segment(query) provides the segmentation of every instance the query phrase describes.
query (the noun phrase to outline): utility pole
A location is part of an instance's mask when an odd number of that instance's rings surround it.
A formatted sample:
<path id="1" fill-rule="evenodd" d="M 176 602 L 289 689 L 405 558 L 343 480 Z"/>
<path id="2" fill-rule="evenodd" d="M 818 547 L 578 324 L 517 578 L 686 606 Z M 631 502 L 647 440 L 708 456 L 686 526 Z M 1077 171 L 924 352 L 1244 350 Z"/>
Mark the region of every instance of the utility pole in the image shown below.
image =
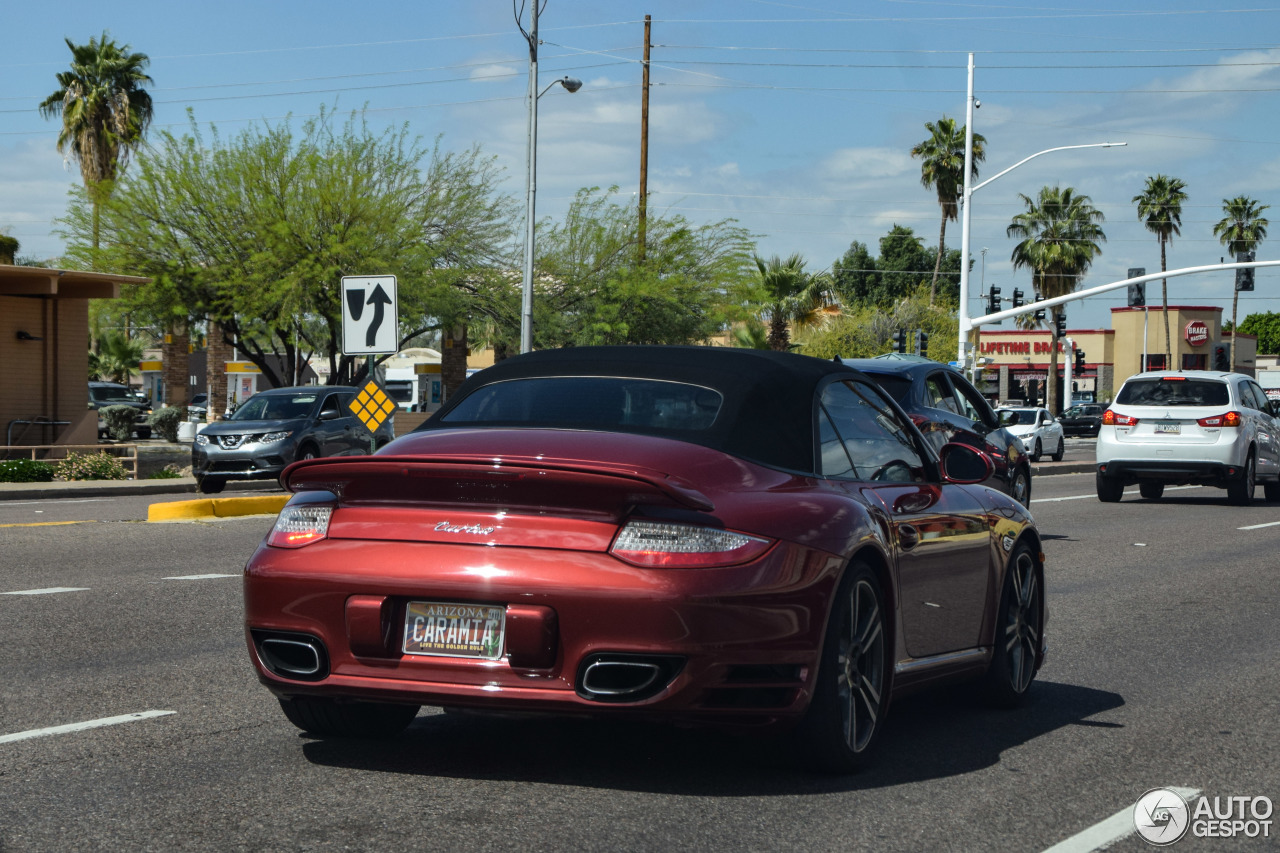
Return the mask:
<path id="1" fill-rule="evenodd" d="M 649 109 L 651 26 L 651 15 L 645 15 L 643 52 L 640 157 L 638 212 L 638 257 L 642 263 L 645 259 L 646 252 L 647 208 L 647 171 L 648 149 Z"/>

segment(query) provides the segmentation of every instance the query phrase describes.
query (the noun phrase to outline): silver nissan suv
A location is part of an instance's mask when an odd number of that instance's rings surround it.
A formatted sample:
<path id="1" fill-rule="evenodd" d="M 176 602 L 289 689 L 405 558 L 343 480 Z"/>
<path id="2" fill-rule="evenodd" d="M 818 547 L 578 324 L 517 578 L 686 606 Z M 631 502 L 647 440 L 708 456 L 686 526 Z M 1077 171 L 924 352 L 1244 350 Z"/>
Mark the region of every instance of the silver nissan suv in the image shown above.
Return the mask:
<path id="1" fill-rule="evenodd" d="M 1103 416 L 1097 442 L 1096 492 L 1101 502 L 1118 502 L 1126 485 L 1137 482 L 1142 498 L 1159 499 L 1166 485 L 1191 484 L 1226 488 L 1230 503 L 1243 506 L 1252 502 L 1256 484 L 1262 482 L 1268 502 L 1280 499 L 1280 404 L 1269 401 L 1258 383 L 1244 374 L 1206 371 L 1158 371 L 1138 374 L 1127 379 Z"/>

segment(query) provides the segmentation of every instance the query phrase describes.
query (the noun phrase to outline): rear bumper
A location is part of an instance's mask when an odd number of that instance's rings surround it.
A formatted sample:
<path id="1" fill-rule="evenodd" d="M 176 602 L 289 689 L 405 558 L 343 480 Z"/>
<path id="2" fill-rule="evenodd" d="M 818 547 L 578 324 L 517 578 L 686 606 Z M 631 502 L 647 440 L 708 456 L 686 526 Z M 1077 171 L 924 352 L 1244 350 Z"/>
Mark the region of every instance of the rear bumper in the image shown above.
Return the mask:
<path id="1" fill-rule="evenodd" d="M 688 570 L 640 569 L 601 553 L 512 547 L 493 548 L 425 543 L 327 540 L 295 551 L 261 546 L 246 568 L 244 579 L 246 631 L 251 658 L 261 681 L 278 697 L 301 696 L 514 710 L 738 720 L 744 724 L 767 723 L 798 717 L 807 708 L 817 667 L 828 608 L 843 563 L 838 557 L 781 543 L 756 562 L 729 568 Z M 506 654 L 497 661 L 402 654 L 407 602 L 426 601 L 506 606 L 508 617 Z M 585 667 L 602 654 L 679 659 L 665 683 L 635 701 L 586 695 L 580 682 Z M 251 633 L 286 632 L 317 638 L 328 660 L 322 678 L 285 678 L 265 666 Z M 512 612 L 520 607 L 553 611 L 552 652 L 542 667 L 513 666 Z M 367 617 L 369 601 L 384 601 L 381 648 L 370 648 Z M 353 600 L 365 609 L 353 617 Z"/>
<path id="2" fill-rule="evenodd" d="M 1136 482 L 1140 480 L 1160 481 L 1169 484 L 1223 485 L 1241 478 L 1244 473 L 1243 466 L 1214 461 L 1198 461 L 1167 459 L 1152 460 L 1116 460 L 1098 463 L 1098 472 L 1106 476 L 1118 478 L 1126 482 Z"/>

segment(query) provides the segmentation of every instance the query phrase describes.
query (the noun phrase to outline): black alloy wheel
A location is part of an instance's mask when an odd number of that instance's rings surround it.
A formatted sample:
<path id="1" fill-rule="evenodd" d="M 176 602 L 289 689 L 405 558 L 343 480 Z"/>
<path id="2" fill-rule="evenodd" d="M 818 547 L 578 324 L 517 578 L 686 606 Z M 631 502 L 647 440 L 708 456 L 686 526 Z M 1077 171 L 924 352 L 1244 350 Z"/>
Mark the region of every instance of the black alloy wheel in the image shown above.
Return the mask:
<path id="1" fill-rule="evenodd" d="M 1140 495 L 1145 499 L 1154 500 L 1161 498 L 1165 487 L 1163 483 L 1155 482 L 1145 482 L 1139 484 Z"/>
<path id="2" fill-rule="evenodd" d="M 345 738 L 380 739 L 393 737 L 401 733 L 416 717 L 420 706 L 369 702 L 338 702 L 329 699 L 310 697 L 278 700 L 285 715 L 295 726 L 314 735 Z"/>
<path id="3" fill-rule="evenodd" d="M 1245 464 L 1245 469 L 1241 476 L 1235 480 L 1229 482 L 1227 487 L 1229 503 L 1236 506 L 1247 506 L 1252 503 L 1256 484 L 1256 468 L 1254 454 L 1250 451 Z"/>
<path id="4" fill-rule="evenodd" d="M 1031 487 L 1031 478 L 1028 470 L 1020 466 L 1015 471 L 1013 481 L 1011 485 L 1011 496 L 1025 507 L 1029 509 L 1030 505 Z"/>
<path id="5" fill-rule="evenodd" d="M 1022 703 L 1033 682 L 1038 666 L 1044 625 L 1043 586 L 1035 558 L 1030 547 L 1021 542 L 1013 551 L 1007 571 L 993 641 L 992 661 L 987 674 L 986 691 L 993 703 L 1001 707 L 1014 707 Z"/>
<path id="6" fill-rule="evenodd" d="M 875 744 L 883 724 L 887 701 L 889 655 L 884 599 L 879 582 L 868 566 L 856 563 L 851 565 L 835 599 L 835 608 L 829 620 L 813 700 L 798 730 L 808 762 L 818 769 L 833 772 L 849 772 L 861 766 Z"/>
<path id="7" fill-rule="evenodd" d="M 1111 503 L 1119 502 L 1123 494 L 1124 484 L 1119 478 L 1110 477 L 1098 471 L 1096 475 L 1096 490 L 1099 501 Z"/>
<path id="8" fill-rule="evenodd" d="M 1065 452 L 1065 444 L 1064 440 L 1061 436 L 1058 441 L 1057 450 L 1051 456 L 1052 461 L 1059 462 L 1063 459 Z"/>
<path id="9" fill-rule="evenodd" d="M 1043 454 L 1043 448 L 1040 439 L 1036 439 L 1033 452 L 1031 455 L 1031 460 L 1035 462 L 1039 462 Z"/>

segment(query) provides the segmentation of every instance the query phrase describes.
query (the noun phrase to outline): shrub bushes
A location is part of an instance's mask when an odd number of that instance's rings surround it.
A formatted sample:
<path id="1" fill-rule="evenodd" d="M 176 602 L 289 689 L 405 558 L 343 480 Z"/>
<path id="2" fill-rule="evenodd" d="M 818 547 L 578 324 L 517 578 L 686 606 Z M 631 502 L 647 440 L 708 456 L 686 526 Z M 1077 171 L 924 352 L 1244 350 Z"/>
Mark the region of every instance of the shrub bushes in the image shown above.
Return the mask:
<path id="1" fill-rule="evenodd" d="M 17 459 L 0 461 L 0 482 L 26 483 L 31 482 L 52 482 L 55 472 L 55 467 L 47 462 L 27 459 Z"/>
<path id="2" fill-rule="evenodd" d="M 177 442 L 179 425 L 185 420 L 185 409 L 170 406 L 157 409 L 148 418 L 148 422 L 167 442 Z"/>
<path id="3" fill-rule="evenodd" d="M 177 479 L 182 477 L 183 475 L 175 464 L 171 463 L 149 475 L 147 479 Z"/>
<path id="4" fill-rule="evenodd" d="M 100 452 L 95 454 L 84 454 L 68 453 L 66 458 L 57 463 L 56 474 L 64 480 L 125 480 L 128 474 L 119 459 L 105 452 Z M 125 408 L 134 411 L 128 407 L 108 407 L 112 408 Z"/>
<path id="5" fill-rule="evenodd" d="M 99 409 L 99 415 L 103 420 L 110 438 L 120 441 L 129 441 L 133 434 L 134 426 L 139 411 L 134 407 L 121 405 L 113 405 Z"/>

